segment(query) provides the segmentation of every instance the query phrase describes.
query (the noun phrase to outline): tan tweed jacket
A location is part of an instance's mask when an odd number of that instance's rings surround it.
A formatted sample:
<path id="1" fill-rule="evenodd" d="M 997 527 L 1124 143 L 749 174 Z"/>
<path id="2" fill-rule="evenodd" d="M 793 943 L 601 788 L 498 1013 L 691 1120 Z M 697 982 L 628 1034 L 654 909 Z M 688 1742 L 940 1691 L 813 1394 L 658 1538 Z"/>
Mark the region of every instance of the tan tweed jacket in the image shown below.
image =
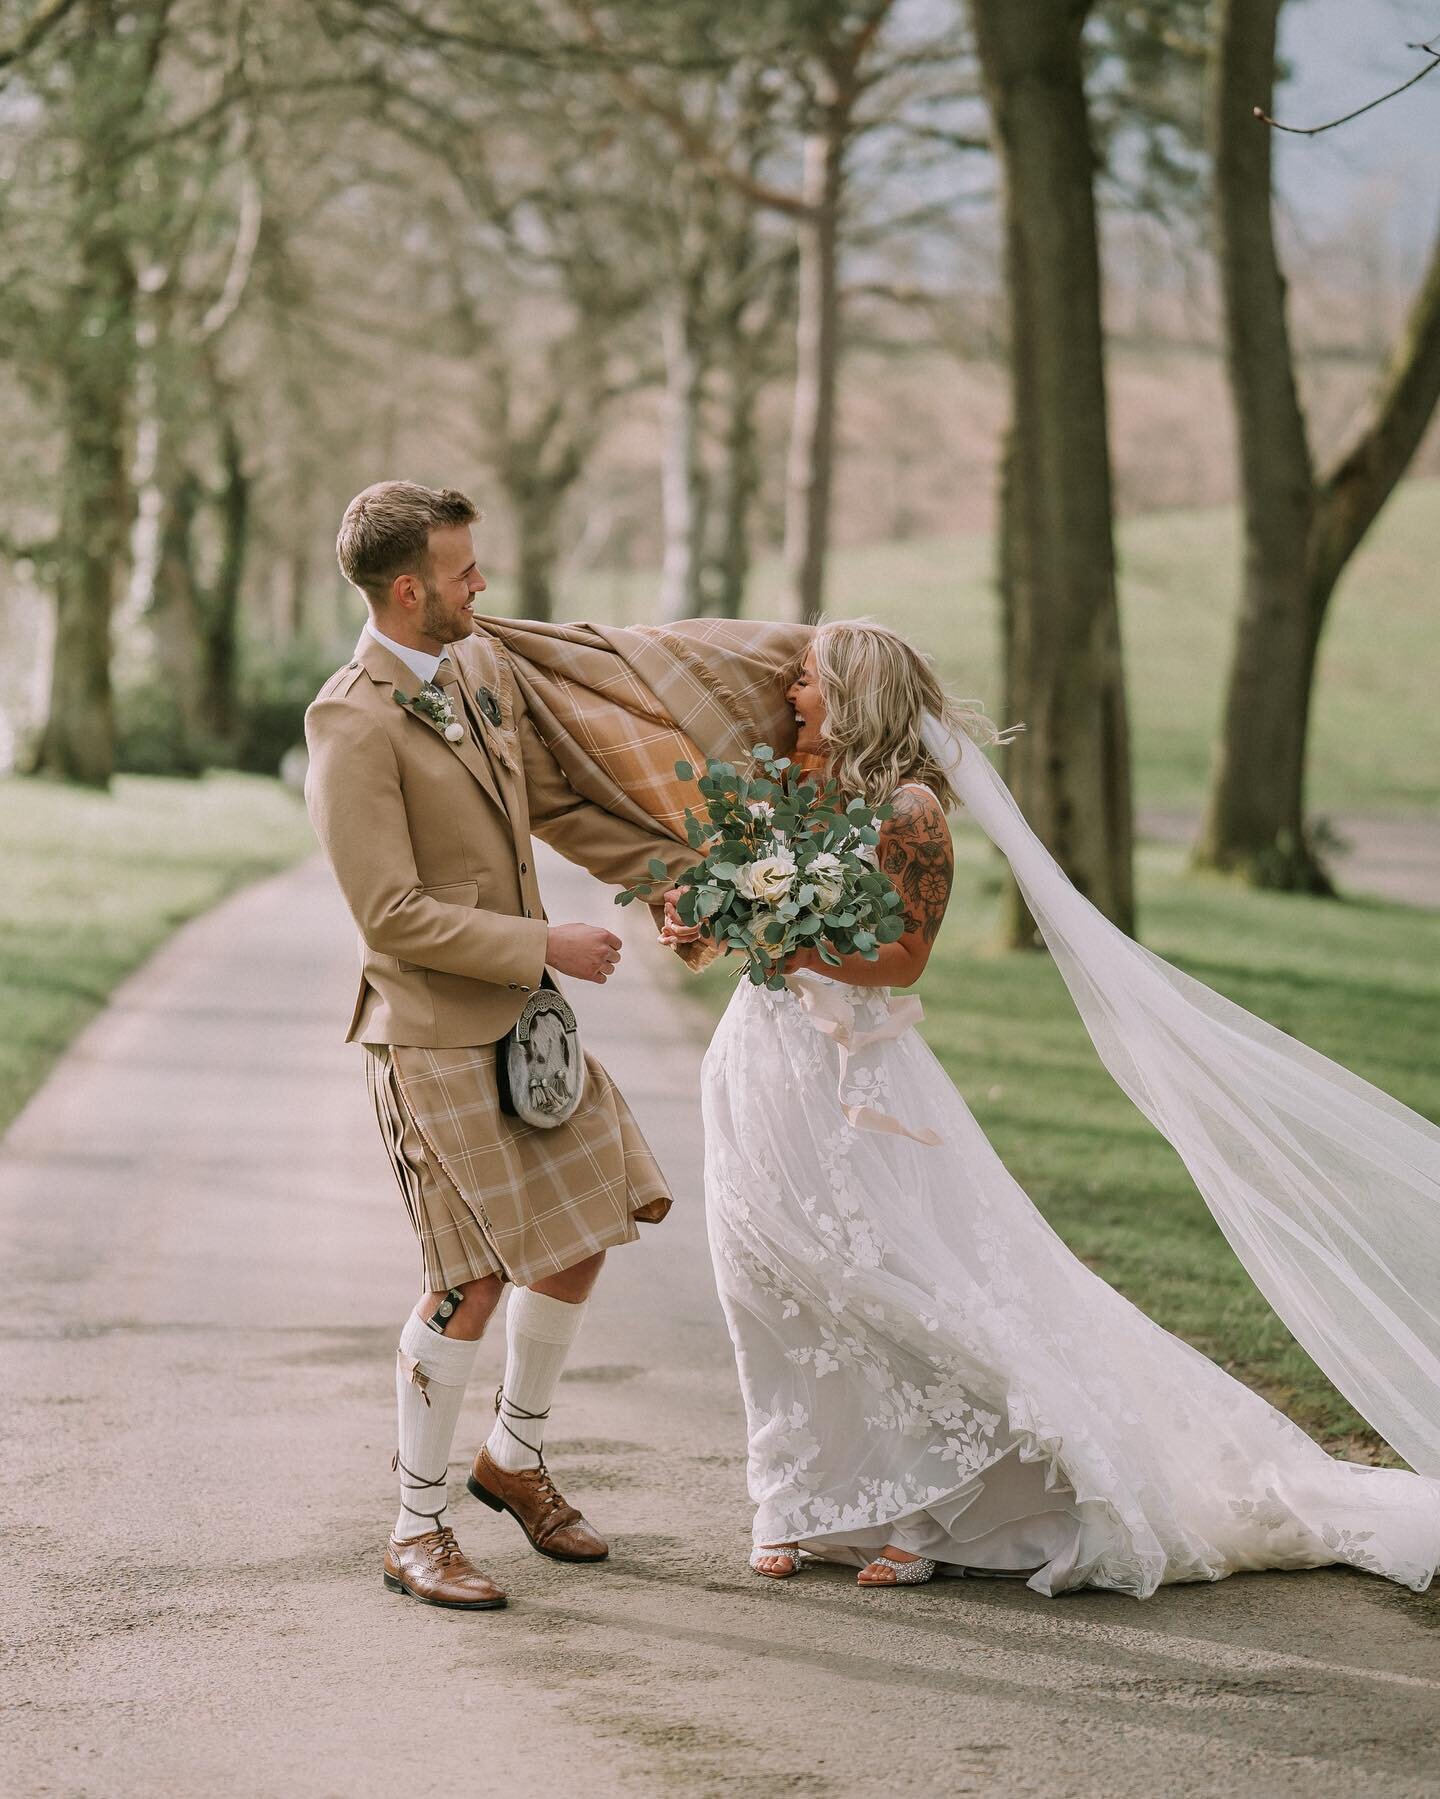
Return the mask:
<path id="1" fill-rule="evenodd" d="M 405 664 L 365 633 L 351 662 L 332 676 L 307 712 L 307 805 L 361 938 L 362 975 L 347 1039 L 443 1049 L 492 1043 L 508 1030 L 543 973 L 548 930 L 533 866 L 531 829 L 603 880 L 625 886 L 648 878 L 653 855 L 677 873 L 694 859 L 674 838 L 614 816 L 575 792 L 531 722 L 503 649 L 486 635 L 450 647 L 464 685 L 468 717 L 453 684 L 447 690 L 465 737 L 452 745 L 438 726 L 396 702 L 396 691 L 414 697 L 420 685 Z M 500 724 L 490 724 L 473 698 L 481 686 L 500 703 Z"/>

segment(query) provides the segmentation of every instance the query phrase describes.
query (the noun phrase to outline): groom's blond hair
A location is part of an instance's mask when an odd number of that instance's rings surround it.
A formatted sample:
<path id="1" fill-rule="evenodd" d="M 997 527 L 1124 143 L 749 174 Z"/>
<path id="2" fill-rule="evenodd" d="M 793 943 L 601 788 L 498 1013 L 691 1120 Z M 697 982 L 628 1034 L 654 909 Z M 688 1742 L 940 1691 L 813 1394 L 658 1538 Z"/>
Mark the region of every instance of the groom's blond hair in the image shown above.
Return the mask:
<path id="1" fill-rule="evenodd" d="M 384 604 L 394 579 L 403 574 L 429 575 L 429 537 L 433 530 L 474 523 L 481 513 L 467 495 L 452 489 L 435 490 L 412 482 L 392 480 L 373 484 L 354 497 L 345 510 L 336 542 L 337 559 L 345 578 L 376 604 Z"/>

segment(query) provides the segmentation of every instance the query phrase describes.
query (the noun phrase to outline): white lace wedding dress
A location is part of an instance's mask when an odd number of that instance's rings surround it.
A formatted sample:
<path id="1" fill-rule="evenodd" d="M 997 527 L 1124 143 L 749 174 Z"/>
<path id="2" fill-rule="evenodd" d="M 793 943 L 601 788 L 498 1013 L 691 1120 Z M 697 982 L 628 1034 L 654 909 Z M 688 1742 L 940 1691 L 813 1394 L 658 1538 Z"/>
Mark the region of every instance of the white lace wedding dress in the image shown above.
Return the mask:
<path id="1" fill-rule="evenodd" d="M 783 994 L 740 983 L 706 1057 L 703 1081 L 708 1227 L 717 1280 L 735 1348 L 747 1415 L 755 1543 L 796 1542 L 820 1557 L 861 1565 L 888 1543 L 937 1559 L 943 1570 L 1025 1575 L 1042 1594 L 1090 1584 L 1148 1596 L 1160 1583 L 1217 1579 L 1235 1571 L 1348 1564 L 1423 1590 L 1440 1560 L 1440 1480 L 1335 1460 L 1262 1399 L 1143 1315 L 1071 1254 L 1010 1176 L 919 1033 L 892 1020 L 887 995 L 804 974 Z M 858 1035 L 850 1058 L 816 1023 L 845 1016 Z M 932 1143 L 872 1128 L 877 1117 L 940 1138 Z"/>

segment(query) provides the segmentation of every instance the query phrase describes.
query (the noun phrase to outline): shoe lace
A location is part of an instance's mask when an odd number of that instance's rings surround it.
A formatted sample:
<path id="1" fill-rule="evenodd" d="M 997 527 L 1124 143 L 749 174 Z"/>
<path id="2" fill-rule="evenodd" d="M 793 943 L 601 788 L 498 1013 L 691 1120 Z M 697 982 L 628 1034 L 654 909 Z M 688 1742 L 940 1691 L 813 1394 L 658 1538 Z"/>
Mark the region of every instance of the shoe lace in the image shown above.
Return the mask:
<path id="1" fill-rule="evenodd" d="M 543 1517 L 547 1517 L 555 1510 L 565 1505 L 563 1497 L 555 1486 L 543 1458 L 533 1473 L 537 1490 L 544 1506 Z"/>
<path id="2" fill-rule="evenodd" d="M 452 1527 L 442 1526 L 436 1533 L 435 1539 L 430 1549 L 430 1559 L 435 1565 L 443 1567 L 464 1559 L 464 1555 L 456 1539 Z"/>
<path id="3" fill-rule="evenodd" d="M 536 1457 L 536 1468 L 524 1471 L 534 1479 L 538 1496 L 543 1506 L 542 1519 L 566 1504 L 553 1482 L 544 1459 L 542 1447 L 521 1436 L 513 1427 L 511 1420 L 543 1424 L 549 1417 L 549 1407 L 542 1411 L 530 1411 L 516 1404 L 505 1394 L 502 1386 L 496 1390 L 495 1411 L 501 1426 L 513 1440 Z"/>

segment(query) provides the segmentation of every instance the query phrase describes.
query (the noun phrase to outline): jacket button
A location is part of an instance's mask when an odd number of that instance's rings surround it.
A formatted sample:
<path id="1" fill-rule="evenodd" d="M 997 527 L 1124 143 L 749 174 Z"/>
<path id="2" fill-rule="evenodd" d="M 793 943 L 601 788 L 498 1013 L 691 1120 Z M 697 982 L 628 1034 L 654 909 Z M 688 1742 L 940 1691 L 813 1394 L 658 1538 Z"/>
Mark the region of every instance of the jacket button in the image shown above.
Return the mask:
<path id="1" fill-rule="evenodd" d="M 520 865 L 520 874 L 523 876 L 528 874 L 528 865 L 526 862 L 522 861 Z"/>

